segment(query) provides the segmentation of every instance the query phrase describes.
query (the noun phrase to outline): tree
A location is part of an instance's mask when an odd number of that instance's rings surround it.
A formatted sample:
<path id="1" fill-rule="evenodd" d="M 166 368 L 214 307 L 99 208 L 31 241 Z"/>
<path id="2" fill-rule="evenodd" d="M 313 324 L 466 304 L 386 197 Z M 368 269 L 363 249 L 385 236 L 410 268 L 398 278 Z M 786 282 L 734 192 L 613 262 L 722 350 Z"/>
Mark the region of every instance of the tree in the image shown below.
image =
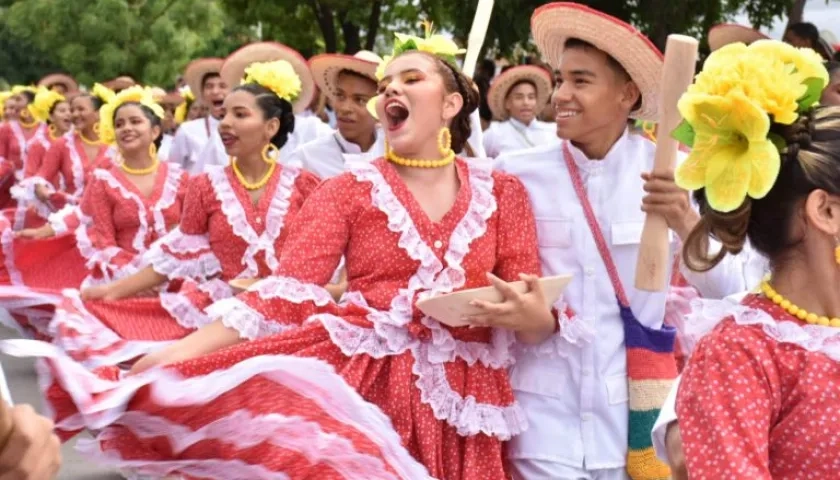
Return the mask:
<path id="1" fill-rule="evenodd" d="M 171 85 L 177 75 L 189 61 L 213 39 L 221 34 L 225 15 L 215 0 L 63 0 L 59 2 L 51 0 L 25 0 L 12 2 L 5 13 L 3 21 L 14 36 L 44 52 L 63 69 L 74 75 L 83 85 L 125 74 L 149 84 Z"/>

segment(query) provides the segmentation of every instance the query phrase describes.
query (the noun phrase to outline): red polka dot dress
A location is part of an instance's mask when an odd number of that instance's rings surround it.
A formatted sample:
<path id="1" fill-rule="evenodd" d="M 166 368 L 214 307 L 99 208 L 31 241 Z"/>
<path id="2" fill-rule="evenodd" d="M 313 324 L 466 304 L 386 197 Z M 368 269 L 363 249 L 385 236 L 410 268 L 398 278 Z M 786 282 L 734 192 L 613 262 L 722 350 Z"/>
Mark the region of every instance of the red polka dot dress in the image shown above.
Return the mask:
<path id="1" fill-rule="evenodd" d="M 683 374 L 677 400 L 677 411 L 689 475 L 692 480 L 745 479 L 758 480 L 840 479 L 840 398 L 837 394 L 840 378 L 840 329 L 807 324 L 788 314 L 763 296 L 751 295 L 740 306 L 730 306 L 727 312 L 713 312 L 725 319 L 709 334 L 700 340 Z"/>
<path id="2" fill-rule="evenodd" d="M 11 121 L 0 124 L 0 208 L 9 208 L 15 205 L 10 191 L 17 181 L 22 178 L 24 166 L 27 161 L 28 150 L 32 140 L 44 134 L 47 128 L 46 124 L 41 123 L 32 128 L 26 129 L 17 121 Z"/>
<path id="3" fill-rule="evenodd" d="M 179 166 L 161 162 L 150 196 L 145 197 L 118 167 L 94 170 L 88 180 L 86 191 L 78 208 L 66 207 L 66 213 L 57 214 L 66 228 L 65 233 L 43 240 L 15 239 L 11 228 L 6 228 L 0 236 L 3 250 L 5 277 L 14 288 L 4 288 L 0 294 L 0 306 L 17 315 L 42 317 L 36 323 L 42 327 L 36 329 L 40 336 L 52 337 L 55 331 L 50 332 L 46 327 L 56 310 L 54 306 L 66 303 L 61 294 L 63 289 L 85 287 L 105 283 L 134 274 L 143 266 L 142 255 L 154 241 L 166 234 L 168 230 L 179 223 L 184 198 L 189 177 Z M 65 297 L 78 299 L 78 291 L 69 291 Z"/>
<path id="4" fill-rule="evenodd" d="M 230 167 L 193 178 L 178 228 L 168 225 L 173 231 L 164 236 L 147 251 L 131 260 L 139 268 L 150 266 L 173 282 L 169 287 L 132 298 L 113 300 L 82 301 L 74 290 L 67 292 L 50 327 L 57 334 L 54 342 L 73 358 L 90 368 L 118 364 L 131 360 L 183 337 L 212 320 L 202 311 L 215 301 L 232 296 L 233 292 L 227 281 L 237 278 L 261 278 L 270 275 L 286 237 L 284 225 L 294 218 L 306 198 L 319 182 L 317 177 L 294 166 L 276 167 L 257 205 L 252 204 L 248 191 L 237 181 Z"/>
<path id="5" fill-rule="evenodd" d="M 513 332 L 483 328 L 450 328 L 423 314 L 414 304 L 419 298 L 488 285 L 486 271 L 508 280 L 517 280 L 520 273 L 539 273 L 535 223 L 525 188 L 513 177 L 458 160 L 456 164 L 461 186 L 453 207 L 439 222 L 428 218 L 391 164 L 381 159 L 371 163 L 352 163 L 347 173 L 324 182 L 311 196 L 296 218 L 274 275 L 234 298 L 215 303 L 206 311 L 240 334 L 243 342 L 201 357 L 127 377 L 112 369 L 101 369 L 95 377 L 47 346 L 37 354 L 51 357 L 41 380 L 55 379 L 47 393 L 50 406 L 58 413 L 58 430 L 66 432 L 83 426 L 101 432 L 86 448 L 108 464 L 142 475 L 178 474 L 189 478 L 392 479 L 501 480 L 507 478 L 502 461 L 502 442 L 526 429 L 526 420 L 513 395 L 506 370 L 512 363 Z M 330 280 L 342 256 L 346 259 L 348 291 L 338 304 L 322 286 Z"/>

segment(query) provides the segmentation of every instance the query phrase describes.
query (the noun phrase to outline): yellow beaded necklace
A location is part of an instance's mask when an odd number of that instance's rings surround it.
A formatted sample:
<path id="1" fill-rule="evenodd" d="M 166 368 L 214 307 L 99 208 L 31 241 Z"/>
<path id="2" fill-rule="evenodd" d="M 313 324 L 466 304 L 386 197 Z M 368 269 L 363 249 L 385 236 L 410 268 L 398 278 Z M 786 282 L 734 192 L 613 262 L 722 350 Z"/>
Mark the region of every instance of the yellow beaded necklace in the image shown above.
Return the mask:
<path id="1" fill-rule="evenodd" d="M 761 285 L 761 290 L 764 295 L 774 303 L 784 309 L 785 311 L 801 320 L 813 325 L 840 327 L 840 318 L 835 317 L 829 318 L 826 316 L 820 316 L 809 312 L 795 305 L 781 295 L 772 287 L 768 281 L 764 281 Z"/>
<path id="2" fill-rule="evenodd" d="M 396 155 L 390 147 L 386 145 L 386 159 L 391 162 L 401 166 L 420 168 L 439 168 L 447 165 L 453 162 L 456 154 L 451 150 L 441 159 L 436 160 L 414 159 L 408 159 Z"/>
<path id="3" fill-rule="evenodd" d="M 86 138 L 80 130 L 78 134 L 80 138 L 85 144 L 92 146 L 99 146 L 101 143 L 99 139 L 95 140 L 91 140 Z"/>
<path id="4" fill-rule="evenodd" d="M 22 127 L 27 129 L 31 129 L 37 126 L 39 122 L 35 120 L 31 123 L 27 124 L 21 119 L 19 119 L 19 123 Z"/>
<path id="5" fill-rule="evenodd" d="M 124 161 L 120 164 L 120 168 L 126 172 L 132 175 L 141 176 L 150 174 L 156 171 L 160 163 L 159 158 L 155 157 L 153 163 L 148 167 L 141 169 L 133 169 L 127 166 L 127 165 Z"/>
<path id="6" fill-rule="evenodd" d="M 239 169 L 235 158 L 231 158 L 231 164 L 235 175 L 245 189 L 251 191 L 263 188 L 270 180 L 276 168 L 276 161 L 268 161 L 269 167 L 265 175 L 259 180 L 255 182 L 249 182 L 244 176 Z"/>

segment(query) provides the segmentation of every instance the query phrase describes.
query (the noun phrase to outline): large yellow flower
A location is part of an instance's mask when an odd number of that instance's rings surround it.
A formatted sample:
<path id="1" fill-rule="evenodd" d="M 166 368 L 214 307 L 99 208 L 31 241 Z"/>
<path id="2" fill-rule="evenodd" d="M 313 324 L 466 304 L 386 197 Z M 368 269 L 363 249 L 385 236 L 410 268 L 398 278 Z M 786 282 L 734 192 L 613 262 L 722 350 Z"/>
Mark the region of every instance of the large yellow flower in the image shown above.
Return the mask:
<path id="1" fill-rule="evenodd" d="M 823 58 L 815 51 L 809 48 L 797 48 L 783 42 L 768 40 L 761 40 L 753 43 L 748 48 L 751 53 L 755 53 L 779 59 L 786 64 L 793 66 L 795 70 L 794 74 L 798 76 L 801 83 L 810 78 L 816 78 L 823 81 L 823 85 L 827 85 L 829 81 L 829 75 L 825 67 Z"/>
<path id="2" fill-rule="evenodd" d="M 770 121 L 766 113 L 759 104 L 736 89 L 725 96 L 716 96 L 698 93 L 684 95 L 678 105 L 681 114 L 694 129 L 695 137 L 693 147 L 687 159 L 676 170 L 676 182 L 680 187 L 690 190 L 705 188 L 707 201 L 714 210 L 721 212 L 729 212 L 738 208 L 747 196 L 758 199 L 764 197 L 774 184 L 780 170 L 780 155 L 778 149 L 768 138 Z"/>
<path id="3" fill-rule="evenodd" d="M 272 91 L 279 97 L 289 102 L 295 101 L 300 94 L 302 89 L 302 83 L 297 73 L 289 62 L 284 60 L 276 60 L 278 61 L 254 63 L 245 69 L 245 77 L 241 83 L 256 83 Z"/>

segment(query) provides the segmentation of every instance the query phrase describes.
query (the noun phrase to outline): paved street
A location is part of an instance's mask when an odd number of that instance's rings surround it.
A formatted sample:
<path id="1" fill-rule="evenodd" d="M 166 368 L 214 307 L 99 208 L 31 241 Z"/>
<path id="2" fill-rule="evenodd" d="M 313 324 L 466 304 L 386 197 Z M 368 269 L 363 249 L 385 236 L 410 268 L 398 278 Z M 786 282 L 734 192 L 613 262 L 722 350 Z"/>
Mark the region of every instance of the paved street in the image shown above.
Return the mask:
<path id="1" fill-rule="evenodd" d="M 4 356 L 0 360 L 3 366 L 15 403 L 29 403 L 40 409 L 40 396 L 37 389 L 37 384 L 32 361 L 28 359 L 20 359 Z M 58 478 L 62 480 L 120 480 L 121 476 L 111 473 L 82 458 L 74 449 L 75 442 L 69 442 L 63 446 L 64 465 Z M 15 338 L 15 333 L 0 326 L 0 339 Z"/>

